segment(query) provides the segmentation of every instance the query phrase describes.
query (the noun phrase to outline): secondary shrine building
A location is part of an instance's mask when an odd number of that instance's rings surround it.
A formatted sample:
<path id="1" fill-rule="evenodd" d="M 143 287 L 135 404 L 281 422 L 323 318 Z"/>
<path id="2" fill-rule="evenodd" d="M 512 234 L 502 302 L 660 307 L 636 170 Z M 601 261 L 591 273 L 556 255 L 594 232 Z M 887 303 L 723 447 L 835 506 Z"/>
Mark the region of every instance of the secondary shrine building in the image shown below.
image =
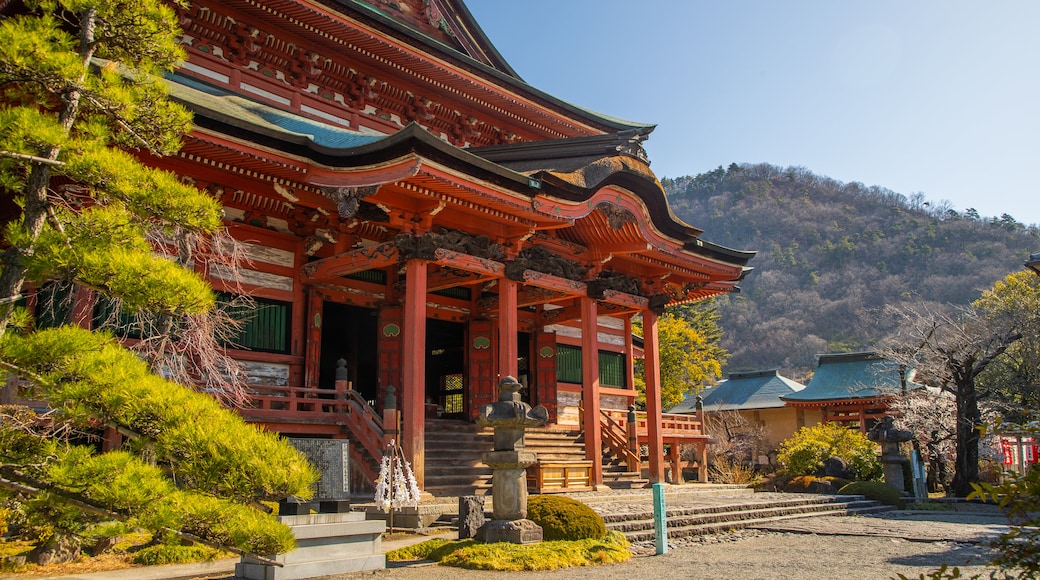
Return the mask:
<path id="1" fill-rule="evenodd" d="M 247 419 L 290 436 L 347 438 L 357 458 L 378 457 L 383 440 L 396 429 L 382 422 L 388 394 L 401 416 L 399 439 L 421 485 L 425 484 L 426 435 L 453 423 L 472 422 L 481 406 L 494 400 L 500 376 L 517 376 L 528 403 L 545 406 L 558 429 L 582 429 L 591 485 L 602 483 L 601 449 L 630 432 L 649 447 L 649 478 L 663 480 L 666 443 L 706 443 L 696 419 L 661 415 L 656 318 L 666 306 L 730 292 L 746 272 L 752 252 L 730 250 L 701 239 L 701 231 L 675 218 L 641 146 L 654 126 L 614 119 L 573 106 L 526 84 L 497 53 L 460 0 L 202 0 L 180 11 L 187 62 L 169 77 L 172 96 L 195 113 L 195 127 L 178 156 L 149 161 L 174 172 L 222 200 L 228 230 L 248 251 L 243 286 L 259 305 L 234 354 L 250 374 L 252 401 L 240 410 Z M 643 319 L 648 409 L 630 426 L 626 409 L 634 400 L 632 318 Z M 211 266 L 206 272 L 219 292 L 232 290 L 225 271 Z"/>

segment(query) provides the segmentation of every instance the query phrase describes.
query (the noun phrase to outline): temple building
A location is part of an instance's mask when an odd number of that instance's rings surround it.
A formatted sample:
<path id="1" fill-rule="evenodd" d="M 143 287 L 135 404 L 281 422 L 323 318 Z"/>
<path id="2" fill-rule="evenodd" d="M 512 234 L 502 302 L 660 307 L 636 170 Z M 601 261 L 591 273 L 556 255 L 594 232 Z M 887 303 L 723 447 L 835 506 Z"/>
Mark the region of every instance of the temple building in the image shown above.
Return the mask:
<path id="1" fill-rule="evenodd" d="M 664 443 L 706 443 L 695 418 L 661 413 L 656 319 L 665 307 L 734 291 L 754 253 L 716 246 L 674 215 L 641 145 L 655 126 L 616 119 L 569 104 L 526 84 L 493 47 L 460 0 L 194 0 L 179 10 L 187 61 L 168 78 L 172 97 L 195 113 L 195 126 L 178 155 L 145 161 L 174 172 L 220 199 L 229 233 L 244 245 L 249 261 L 237 286 L 219 265 L 197 264 L 220 292 L 246 291 L 258 304 L 233 353 L 249 374 L 251 400 L 239 410 L 247 420 L 292 437 L 349 439 L 352 464 L 370 484 L 384 439 L 395 432 L 422 488 L 427 488 L 426 435 L 453 425 L 472 424 L 480 407 L 494 399 L 499 378 L 513 375 L 524 385 L 523 400 L 550 410 L 550 428 L 578 433 L 588 462 L 587 485 L 604 484 L 602 449 L 615 447 L 616 432 L 637 434 L 638 442 L 620 442 L 649 448 L 646 465 L 630 457 L 654 481 L 664 480 Z M 634 400 L 632 317 L 642 317 L 648 408 L 629 429 L 627 409 Z M 400 414 L 400 426 L 385 424 L 387 401 Z"/>
<path id="2" fill-rule="evenodd" d="M 781 396 L 787 407 L 793 407 L 805 413 L 818 413 L 822 422 L 835 422 L 858 428 L 865 435 L 876 421 L 890 414 L 889 408 L 894 399 L 924 386 L 913 382 L 914 371 L 872 352 L 820 354 L 817 369 L 805 389 Z"/>

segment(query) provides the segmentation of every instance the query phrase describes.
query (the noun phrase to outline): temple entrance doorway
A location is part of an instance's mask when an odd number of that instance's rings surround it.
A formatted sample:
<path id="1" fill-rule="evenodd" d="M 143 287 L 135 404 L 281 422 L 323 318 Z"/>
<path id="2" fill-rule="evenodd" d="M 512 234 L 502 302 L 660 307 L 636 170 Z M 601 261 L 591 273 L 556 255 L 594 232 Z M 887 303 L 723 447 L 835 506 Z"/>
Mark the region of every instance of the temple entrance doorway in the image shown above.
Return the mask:
<path id="1" fill-rule="evenodd" d="M 532 359 L 531 354 L 531 334 L 521 331 L 518 335 L 517 372 L 518 376 L 516 377 L 523 387 L 519 392 L 521 396 L 521 400 L 529 404 L 535 404 L 532 400 L 531 393 L 534 389 L 535 385 L 533 383 L 534 376 L 531 363 Z"/>
<path id="2" fill-rule="evenodd" d="M 426 414 L 428 418 L 463 419 L 465 415 L 466 372 L 464 351 L 465 337 L 465 324 L 432 319 L 427 319 L 426 352 Z"/>
<path id="3" fill-rule="evenodd" d="M 353 387 L 366 401 L 375 401 L 377 394 L 377 310 L 327 301 L 323 303 L 320 365 L 318 387 L 333 389 L 338 359 L 347 360 L 346 368 Z"/>

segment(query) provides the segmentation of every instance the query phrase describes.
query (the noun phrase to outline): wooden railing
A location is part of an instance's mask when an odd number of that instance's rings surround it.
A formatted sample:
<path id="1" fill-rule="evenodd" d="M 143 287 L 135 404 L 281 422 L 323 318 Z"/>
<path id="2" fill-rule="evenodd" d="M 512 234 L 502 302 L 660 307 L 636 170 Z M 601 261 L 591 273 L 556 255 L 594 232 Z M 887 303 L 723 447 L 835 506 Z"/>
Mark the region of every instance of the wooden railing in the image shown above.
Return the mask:
<path id="1" fill-rule="evenodd" d="M 629 433 L 625 426 L 614 418 L 611 411 L 601 409 L 600 426 L 602 439 L 612 450 L 616 456 L 624 460 L 629 471 L 639 471 L 640 461 L 638 448 L 632 450 Z"/>
<path id="2" fill-rule="evenodd" d="M 250 386 L 249 391 L 249 402 L 241 407 L 241 413 L 250 420 L 273 421 L 297 420 L 332 423 L 344 426 L 350 432 L 352 464 L 358 468 L 367 480 L 374 481 L 378 476 L 378 467 L 382 459 L 385 442 L 385 432 L 383 420 L 360 394 L 351 388 L 349 381 L 336 381 L 334 389 L 274 386 Z"/>
<path id="3" fill-rule="evenodd" d="M 704 434 L 702 421 L 698 415 L 672 414 L 662 414 L 662 435 L 667 439 L 675 439 L 682 443 L 684 439 L 697 440 L 703 438 Z M 628 412 L 621 410 L 601 410 L 602 414 L 618 425 L 627 433 L 629 426 Z M 644 443 L 648 435 L 647 414 L 643 411 L 635 411 L 635 418 L 636 432 L 640 441 Z"/>

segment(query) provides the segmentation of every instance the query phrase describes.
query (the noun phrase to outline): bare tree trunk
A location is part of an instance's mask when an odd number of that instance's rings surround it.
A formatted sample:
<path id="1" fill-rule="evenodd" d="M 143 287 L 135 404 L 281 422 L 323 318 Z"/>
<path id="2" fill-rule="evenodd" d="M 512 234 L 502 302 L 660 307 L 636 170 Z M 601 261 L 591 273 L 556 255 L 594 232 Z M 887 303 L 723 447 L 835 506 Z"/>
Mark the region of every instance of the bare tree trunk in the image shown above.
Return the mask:
<path id="1" fill-rule="evenodd" d="M 981 415 L 978 405 L 978 400 L 973 377 L 961 375 L 957 377 L 956 403 L 957 407 L 956 450 L 955 472 L 952 484 L 952 493 L 959 497 L 965 497 L 973 491 L 971 484 L 979 481 L 979 454 L 980 428 L 982 424 Z"/>
<path id="2" fill-rule="evenodd" d="M 2 255 L 0 278 L 0 336 L 4 333 L 10 321 L 14 306 L 13 302 L 20 293 L 24 285 L 26 268 L 23 261 L 33 254 L 33 243 L 39 235 L 46 220 L 50 204 L 48 193 L 52 171 L 50 163 L 33 163 L 23 191 L 24 200 L 22 230 L 30 240 L 26 246 L 13 245 Z M 80 27 L 80 55 L 83 65 L 83 73 L 75 84 L 71 85 L 62 93 L 59 120 L 68 135 L 78 117 L 82 95 L 81 86 L 85 78 L 95 51 L 94 40 L 96 8 L 88 8 L 81 16 Z M 50 147 L 38 153 L 39 158 L 56 161 L 61 150 L 57 147 Z"/>

